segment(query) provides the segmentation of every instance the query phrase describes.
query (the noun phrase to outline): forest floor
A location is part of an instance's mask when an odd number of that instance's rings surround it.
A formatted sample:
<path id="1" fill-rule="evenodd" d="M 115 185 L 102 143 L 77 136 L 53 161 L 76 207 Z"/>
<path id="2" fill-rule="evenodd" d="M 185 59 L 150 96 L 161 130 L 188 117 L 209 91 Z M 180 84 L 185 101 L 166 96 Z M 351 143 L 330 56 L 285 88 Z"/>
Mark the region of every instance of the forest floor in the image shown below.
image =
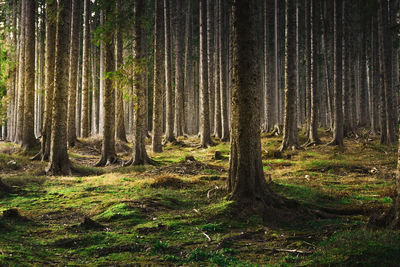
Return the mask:
<path id="1" fill-rule="evenodd" d="M 73 177 L 48 177 L 44 176 L 45 163 L 29 161 L 34 152 L 23 153 L 19 147 L 9 143 L 0 143 L 0 178 L 14 190 L 10 193 L 0 193 L 0 240 L 0 266 L 126 266 L 154 265 L 275 266 L 337 265 L 356 266 L 397 266 L 400 261 L 400 232 L 386 230 L 369 230 L 366 226 L 370 215 L 379 210 L 387 209 L 391 205 L 397 154 L 397 148 L 378 145 L 379 140 L 347 139 L 343 150 L 323 145 L 282 154 L 278 152 L 280 137 L 264 137 L 262 142 L 264 169 L 266 176 L 274 190 L 285 197 L 299 201 L 304 206 L 334 213 L 330 218 L 299 218 L 291 223 L 274 225 L 265 225 L 260 217 L 250 216 L 243 218 L 233 215 L 231 202 L 227 200 L 225 188 L 229 159 L 229 143 L 221 143 L 208 149 L 198 149 L 198 138 L 185 138 L 180 145 L 167 145 L 162 154 L 149 154 L 158 164 L 154 166 L 123 167 L 115 166 L 101 168 L 87 167 L 93 166 L 100 155 L 100 140 L 82 140 L 69 153 L 76 170 Z M 130 145 L 118 144 L 117 149 L 121 158 L 128 160 Z M 320 129 L 320 134 L 325 143 L 329 141 L 329 135 Z M 216 150 L 220 152 L 218 159 L 214 158 Z M 194 157 L 195 161 L 189 160 L 188 156 Z M 306 142 L 303 135 L 301 141 Z"/>

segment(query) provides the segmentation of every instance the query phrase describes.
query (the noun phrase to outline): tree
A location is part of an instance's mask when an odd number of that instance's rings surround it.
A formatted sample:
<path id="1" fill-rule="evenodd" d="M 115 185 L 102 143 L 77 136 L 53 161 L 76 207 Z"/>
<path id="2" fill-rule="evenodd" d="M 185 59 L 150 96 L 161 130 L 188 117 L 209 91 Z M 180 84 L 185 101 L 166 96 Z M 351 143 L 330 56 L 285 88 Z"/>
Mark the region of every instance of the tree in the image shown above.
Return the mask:
<path id="1" fill-rule="evenodd" d="M 201 110 L 200 125 L 200 129 L 201 147 L 208 147 L 214 144 L 211 139 L 210 128 L 209 102 L 208 78 L 207 49 L 207 9 L 206 0 L 200 0 L 200 79 L 200 102 Z"/>
<path id="2" fill-rule="evenodd" d="M 75 121 L 76 113 L 76 97 L 77 89 L 78 67 L 79 46 L 80 14 L 80 0 L 72 0 L 72 6 L 71 35 L 70 61 L 69 82 L 68 106 L 67 125 L 68 144 L 71 148 L 75 145 L 76 137 L 76 119 Z"/>
<path id="3" fill-rule="evenodd" d="M 230 137 L 229 123 L 228 112 L 228 87 L 226 81 L 226 58 L 227 54 L 225 51 L 227 51 L 223 35 L 222 33 L 224 29 L 223 24 L 223 12 L 224 14 L 223 0 L 219 0 L 219 22 L 218 29 L 220 33 L 219 36 L 219 69 L 220 73 L 219 78 L 220 79 L 219 84 L 220 94 L 221 116 L 221 125 L 222 129 L 221 141 L 229 141 Z"/>
<path id="4" fill-rule="evenodd" d="M 105 23 L 104 46 L 105 75 L 104 88 L 104 97 L 103 110 L 107 111 L 102 114 L 104 122 L 103 129 L 102 154 L 100 161 L 95 166 L 104 166 L 116 163 L 118 160 L 115 150 L 115 91 L 113 73 L 115 72 L 114 45 L 114 34 L 113 19 L 115 3 L 105 1 L 103 4 L 105 15 Z"/>
<path id="5" fill-rule="evenodd" d="M 134 80 L 133 95 L 135 100 L 134 105 L 134 114 L 133 137 L 133 145 L 132 160 L 127 164 L 138 165 L 149 163 L 149 159 L 146 150 L 146 122 L 145 124 L 146 116 L 145 100 L 146 94 L 144 84 L 144 76 L 142 62 L 145 55 L 142 46 L 142 40 L 144 36 L 142 17 L 141 17 L 144 12 L 144 4 L 143 0 L 136 0 L 134 12 L 135 13 L 134 36 L 135 36 L 134 43 L 134 61 L 135 65 L 134 74 Z"/>
<path id="6" fill-rule="evenodd" d="M 285 52 L 285 107 L 283 139 L 281 150 L 285 150 L 289 148 L 295 148 L 298 146 L 297 141 L 297 126 L 294 122 L 297 111 L 296 110 L 297 105 L 296 102 L 296 86 L 297 78 L 295 65 L 296 65 L 296 0 L 286 0 L 286 26 L 285 35 L 286 39 Z"/>
<path id="7" fill-rule="evenodd" d="M 175 136 L 183 136 L 184 132 L 184 88 L 183 69 L 182 71 L 183 63 L 183 27 L 182 0 L 176 0 L 175 26 L 176 30 L 175 43 L 175 54 L 176 52 L 175 61 L 175 109 L 174 130 Z M 164 38 L 167 39 L 167 36 Z"/>
<path id="8" fill-rule="evenodd" d="M 272 206 L 275 202 L 276 196 L 269 187 L 264 177 L 261 153 L 260 120 L 259 112 L 260 98 L 258 83 L 257 66 L 255 62 L 256 47 L 255 36 L 252 31 L 253 30 L 251 16 L 251 2 L 247 0 L 233 0 L 233 55 L 232 114 L 231 149 L 230 156 L 228 186 L 228 190 L 230 194 L 230 199 L 237 201 L 247 208 L 252 208 L 263 213 L 268 206 Z"/>
<path id="9" fill-rule="evenodd" d="M 165 80 L 166 102 L 166 123 L 165 138 L 165 142 L 175 142 L 174 128 L 174 119 L 173 100 L 172 83 L 171 85 L 172 73 L 171 50 L 171 32 L 170 23 L 170 0 L 164 0 L 164 32 L 165 46 L 164 44 L 165 50 Z"/>
<path id="10" fill-rule="evenodd" d="M 344 136 L 343 125 L 342 94 L 342 31 L 343 27 L 342 20 L 342 6 L 343 0 L 334 0 L 334 123 L 333 140 L 328 144 L 331 145 L 343 146 L 344 144 L 343 140 Z"/>
<path id="11" fill-rule="evenodd" d="M 56 17 L 57 3 L 54 1 L 49 1 L 46 5 L 46 42 L 45 52 L 46 50 L 45 59 L 45 105 L 44 116 L 43 121 L 41 147 L 40 152 L 33 158 L 36 160 L 48 161 L 50 155 L 51 137 L 51 132 L 53 112 L 54 79 L 55 61 L 56 35 Z"/>
<path id="12" fill-rule="evenodd" d="M 58 3 L 57 28 L 56 47 L 55 61 L 54 82 L 53 113 L 51 132 L 51 143 L 49 165 L 46 171 L 48 174 L 55 175 L 71 175 L 71 163 L 70 163 L 67 151 L 67 123 L 65 115 L 67 111 L 68 79 L 69 53 L 66 53 L 69 49 L 70 24 L 71 8 L 71 0 L 59 0 Z"/>
<path id="13" fill-rule="evenodd" d="M 152 144 L 153 152 L 159 153 L 162 152 L 162 92 L 162 55 L 162 40 L 163 18 L 163 9 L 162 0 L 155 0 L 155 19 L 154 42 L 154 79 L 153 102 L 153 123 Z"/>
<path id="14" fill-rule="evenodd" d="M 124 142 L 127 142 L 125 126 L 124 111 L 124 107 L 123 92 L 122 83 L 117 81 L 116 96 L 116 138 Z M 118 21 L 118 26 L 116 30 L 116 71 L 119 71 L 123 64 L 123 41 L 122 30 L 123 26 L 120 18 Z M 117 12 L 121 12 L 121 8 L 122 4 L 121 0 L 116 1 L 117 8 Z"/>
<path id="15" fill-rule="evenodd" d="M 36 143 L 36 139 L 34 133 L 34 104 L 35 96 L 34 98 L 35 86 L 35 16 L 36 12 L 35 7 L 35 1 L 26 1 L 25 34 L 25 42 L 26 47 L 25 52 L 25 64 L 24 68 L 25 76 L 24 109 L 23 136 L 21 145 L 23 149 L 28 150 L 32 148 Z"/>
<path id="16" fill-rule="evenodd" d="M 82 61 L 83 59 L 82 68 L 82 107 L 81 130 L 81 137 L 85 138 L 89 137 L 89 86 L 90 72 L 89 74 L 90 66 L 89 54 L 90 32 L 90 0 L 84 0 L 84 18 L 83 41 L 83 50 Z"/>
<path id="17" fill-rule="evenodd" d="M 310 36 L 310 72 L 310 109 L 308 131 L 308 140 L 306 144 L 307 146 L 314 145 L 322 143 L 321 142 L 318 136 L 318 127 L 319 123 L 318 110 L 319 103 L 318 84 L 318 75 L 317 66 L 318 62 L 317 51 L 317 36 L 318 32 L 317 17 L 317 0 L 307 0 L 311 2 L 309 5 L 310 9 L 310 22 L 309 26 Z"/>

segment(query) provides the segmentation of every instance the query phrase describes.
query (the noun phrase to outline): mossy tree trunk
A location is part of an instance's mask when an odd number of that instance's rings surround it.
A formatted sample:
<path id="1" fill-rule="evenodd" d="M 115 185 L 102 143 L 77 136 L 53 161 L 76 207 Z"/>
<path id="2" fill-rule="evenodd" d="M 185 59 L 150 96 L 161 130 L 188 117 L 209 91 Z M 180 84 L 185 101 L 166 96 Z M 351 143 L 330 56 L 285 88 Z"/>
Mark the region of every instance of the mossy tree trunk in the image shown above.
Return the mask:
<path id="1" fill-rule="evenodd" d="M 67 108 L 68 85 L 69 53 L 65 52 L 69 50 L 70 22 L 71 12 L 71 0 L 59 0 L 58 5 L 57 28 L 55 65 L 54 80 L 54 99 L 51 135 L 50 161 L 46 173 L 53 175 L 71 175 L 71 164 L 68 157 L 67 148 L 67 122 L 66 118 Z"/>

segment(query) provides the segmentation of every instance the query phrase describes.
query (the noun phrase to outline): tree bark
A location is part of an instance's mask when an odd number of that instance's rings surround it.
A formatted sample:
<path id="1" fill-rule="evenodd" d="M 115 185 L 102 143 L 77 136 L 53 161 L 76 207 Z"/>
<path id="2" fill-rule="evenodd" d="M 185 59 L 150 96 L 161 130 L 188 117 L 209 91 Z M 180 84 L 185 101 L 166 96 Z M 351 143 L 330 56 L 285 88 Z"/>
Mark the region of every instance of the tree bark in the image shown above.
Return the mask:
<path id="1" fill-rule="evenodd" d="M 200 125 L 200 131 L 201 147 L 205 148 L 211 146 L 213 143 L 211 139 L 210 130 L 209 100 L 208 79 L 208 70 L 207 41 L 207 9 L 206 0 L 200 0 L 200 79 L 200 104 L 201 108 Z"/>
<path id="2" fill-rule="evenodd" d="M 343 30 L 342 15 L 343 0 L 334 0 L 334 123 L 333 140 L 329 143 L 332 145 L 343 146 L 344 144 L 343 138 L 344 138 L 343 126 L 342 93 L 342 40 L 343 36 L 342 31 Z"/>
<path id="3" fill-rule="evenodd" d="M 89 52 L 90 32 L 90 0 L 84 0 L 84 20 L 83 39 L 82 74 L 82 107 L 81 130 L 81 137 L 85 138 L 89 137 L 89 82 L 90 76 L 89 72 L 90 68 Z"/>
<path id="4" fill-rule="evenodd" d="M 68 104 L 67 127 L 68 128 L 67 133 L 68 144 L 71 148 L 75 145 L 76 139 L 76 101 L 77 87 L 78 69 L 78 63 L 80 40 L 79 41 L 80 19 L 80 0 L 72 0 L 72 6 L 71 35 L 70 63 L 69 78 L 69 85 Z"/>
<path id="5" fill-rule="evenodd" d="M 145 128 L 146 124 L 145 122 L 147 118 L 146 114 L 145 101 L 146 94 L 145 87 L 143 83 L 144 79 L 144 73 L 141 63 L 145 55 L 142 46 L 142 39 L 145 37 L 143 28 L 142 15 L 144 12 L 144 0 L 136 0 L 134 12 L 135 17 L 134 36 L 135 36 L 134 43 L 134 60 L 135 64 L 134 71 L 134 80 L 135 80 L 133 89 L 134 105 L 134 113 L 133 120 L 134 118 L 133 131 L 133 149 L 132 158 L 129 163 L 133 165 L 141 165 L 149 163 L 149 159 L 147 154 L 145 145 L 147 129 Z"/>
<path id="6" fill-rule="evenodd" d="M 116 85 L 117 85 L 116 90 L 116 138 L 124 142 L 128 142 L 127 140 L 126 133 L 124 115 L 124 104 L 123 93 L 122 82 L 117 80 Z M 116 71 L 118 72 L 121 68 L 123 64 L 123 47 L 122 24 L 123 22 L 120 19 L 118 22 L 118 26 L 116 30 Z M 121 0 L 116 0 L 117 9 L 118 14 L 121 9 L 122 4 Z"/>
<path id="7" fill-rule="evenodd" d="M 233 17 L 233 71 L 232 76 L 233 80 L 232 89 L 232 129 L 228 190 L 230 194 L 230 198 L 248 209 L 263 213 L 267 207 L 273 205 L 274 201 L 273 193 L 267 184 L 264 176 L 261 155 L 261 147 L 259 106 L 261 102 L 258 85 L 258 72 L 253 55 L 256 53 L 256 44 L 251 21 L 250 1 L 244 0 L 234 0 L 232 13 Z"/>
<path id="8" fill-rule="evenodd" d="M 152 138 L 152 146 L 153 152 L 158 153 L 162 152 L 162 99 L 162 89 L 163 85 L 162 72 L 162 41 L 163 19 L 163 9 L 162 0 L 155 0 L 155 14 L 154 47 L 154 77 L 153 104 L 153 120 L 152 125 L 153 129 Z"/>
<path id="9" fill-rule="evenodd" d="M 59 0 L 58 5 L 57 27 L 56 50 L 54 78 L 54 96 L 53 115 L 51 131 L 51 143 L 49 165 L 46 171 L 48 174 L 55 175 L 71 175 L 71 164 L 68 157 L 67 148 L 67 121 L 65 115 L 67 112 L 68 79 L 69 53 L 66 53 L 69 49 L 70 24 L 71 10 L 71 0 Z"/>
<path id="10" fill-rule="evenodd" d="M 115 71 L 115 62 L 114 29 L 112 26 L 113 18 L 113 14 L 115 6 L 115 2 L 104 2 L 105 20 L 105 24 L 108 26 L 104 36 L 104 59 L 105 63 L 104 102 L 103 110 L 108 112 L 102 113 L 104 122 L 103 129 L 102 155 L 100 160 L 95 166 L 104 166 L 116 163 L 118 159 L 115 150 L 115 96 L 114 77 L 110 74 Z"/>
<path id="11" fill-rule="evenodd" d="M 286 18 L 285 37 L 286 41 L 285 48 L 285 100 L 284 107 L 285 111 L 284 118 L 283 140 L 281 148 L 282 151 L 290 148 L 294 149 L 298 146 L 297 141 L 297 127 L 294 123 L 294 118 L 296 115 L 296 67 L 296 0 L 285 0 L 286 6 L 285 12 Z"/>

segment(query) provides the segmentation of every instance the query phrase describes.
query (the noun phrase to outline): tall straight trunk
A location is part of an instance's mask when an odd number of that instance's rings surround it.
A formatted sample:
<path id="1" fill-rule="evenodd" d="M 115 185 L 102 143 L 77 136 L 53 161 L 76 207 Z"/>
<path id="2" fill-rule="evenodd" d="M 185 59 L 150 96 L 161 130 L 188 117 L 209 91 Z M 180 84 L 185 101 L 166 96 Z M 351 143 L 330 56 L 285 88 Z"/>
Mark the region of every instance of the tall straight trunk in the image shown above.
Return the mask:
<path id="1" fill-rule="evenodd" d="M 91 121 L 92 121 L 91 125 L 92 133 L 93 135 L 97 135 L 99 132 L 99 89 L 98 68 L 98 49 L 96 45 L 92 44 L 91 47 L 91 68 L 92 90 L 92 116 Z M 93 32 L 95 28 L 93 24 L 92 24 L 91 28 Z"/>
<path id="2" fill-rule="evenodd" d="M 164 0 L 164 31 L 165 39 L 164 37 L 165 44 L 164 49 L 165 47 L 165 80 L 166 102 L 166 119 L 165 142 L 175 142 L 174 127 L 174 117 L 173 100 L 173 96 L 171 80 L 172 76 L 171 48 L 171 39 L 170 16 L 170 0 Z"/>
<path id="3" fill-rule="evenodd" d="M 35 16 L 36 12 L 35 7 L 35 1 L 26 1 L 25 34 L 25 64 L 24 68 L 25 76 L 24 109 L 24 123 L 22 141 L 21 145 L 24 150 L 32 149 L 36 142 L 35 133 L 34 119 L 35 109 Z"/>
<path id="4" fill-rule="evenodd" d="M 104 67 L 104 43 L 101 39 L 100 42 L 100 52 L 99 73 L 99 87 L 100 85 L 99 92 L 99 134 L 103 134 L 104 120 L 104 116 L 102 115 L 104 112 L 104 108 L 103 110 L 104 104 L 104 72 L 105 74 Z M 104 13 L 101 9 L 100 12 L 100 26 L 104 26 Z"/>
<path id="5" fill-rule="evenodd" d="M 318 135 L 318 122 L 319 124 L 318 115 L 319 98 L 318 89 L 318 74 L 317 63 L 318 65 L 317 46 L 318 27 L 317 20 L 317 0 L 308 0 L 311 1 L 310 8 L 310 30 L 310 47 L 311 51 L 310 55 L 311 59 L 310 70 L 310 88 L 309 95 L 310 93 L 310 98 L 309 102 L 310 106 L 309 110 L 310 114 L 309 127 L 309 131 L 308 135 L 309 139 L 308 145 L 312 144 L 316 144 L 320 143 Z"/>
<path id="6" fill-rule="evenodd" d="M 217 0 L 214 6 L 214 52 L 215 50 L 214 59 L 214 100 L 215 98 L 214 105 L 214 136 L 221 139 L 222 133 L 221 110 L 221 105 L 220 84 L 220 69 L 219 58 L 221 53 L 219 36 L 221 33 L 219 30 L 219 25 L 221 22 L 220 11 L 219 13 L 220 7 L 221 2 Z"/>
<path id="7" fill-rule="evenodd" d="M 134 12 L 135 13 L 134 36 L 135 36 L 134 43 L 134 59 L 135 63 L 134 76 L 135 81 L 143 81 L 141 82 L 134 82 L 133 95 L 135 100 L 134 105 L 134 112 L 133 139 L 133 150 L 131 162 L 132 165 L 142 165 L 148 163 L 149 159 L 146 151 L 145 142 L 147 130 L 145 121 L 147 120 L 145 104 L 146 91 L 143 82 L 145 80 L 144 73 L 140 67 L 140 63 L 145 56 L 143 47 L 142 46 L 142 40 L 145 36 L 142 21 L 142 16 L 144 9 L 144 0 L 136 0 Z"/>
<path id="8" fill-rule="evenodd" d="M 213 143 L 211 139 L 210 132 L 209 94 L 208 85 L 208 70 L 207 41 L 207 9 L 206 0 L 200 0 L 200 64 L 200 102 L 201 109 L 200 124 L 200 129 L 201 147 L 210 147 Z"/>
<path id="9" fill-rule="evenodd" d="M 261 148 L 259 107 L 261 103 L 258 84 L 257 66 L 254 56 L 256 52 L 256 43 L 251 22 L 251 8 L 250 1 L 246 0 L 234 0 L 233 3 L 233 70 L 232 76 L 233 80 L 232 97 L 232 130 L 229 175 L 228 182 L 228 190 L 231 199 L 239 203 L 241 207 L 262 213 L 266 212 L 268 208 L 272 208 L 275 203 L 275 195 L 268 186 L 264 177 L 261 155 Z"/>
<path id="10" fill-rule="evenodd" d="M 226 60 L 229 55 L 227 47 L 227 43 L 226 39 L 222 33 L 227 28 L 225 27 L 227 19 L 226 13 L 224 10 L 224 0 L 218 0 L 220 8 L 219 11 L 219 32 L 222 34 L 219 34 L 219 65 L 220 73 L 219 77 L 220 81 L 220 94 L 221 116 L 221 125 L 222 129 L 221 141 L 227 142 L 230 138 L 230 131 L 228 111 L 228 104 L 230 98 L 228 96 L 227 70 L 227 60 Z"/>
<path id="11" fill-rule="evenodd" d="M 306 0 L 305 9 L 305 62 L 306 60 L 305 69 L 306 67 L 305 73 L 306 77 L 305 100 L 306 126 L 308 131 L 307 134 L 308 136 L 310 133 L 311 119 L 311 102 L 312 80 L 312 44 L 311 35 L 312 31 L 311 22 L 311 0 Z"/>
<path id="12" fill-rule="evenodd" d="M 285 150 L 289 148 L 295 149 L 298 146 L 296 137 L 294 133 L 297 135 L 297 127 L 294 123 L 294 118 L 296 115 L 296 67 L 295 68 L 296 62 L 296 0 L 285 0 L 286 5 L 285 10 L 286 23 L 285 28 L 285 91 L 284 114 L 284 123 L 283 138 L 281 150 Z"/>
<path id="13" fill-rule="evenodd" d="M 67 148 L 67 121 L 65 115 L 67 112 L 68 79 L 69 53 L 65 52 L 69 50 L 70 23 L 71 11 L 71 0 L 59 0 L 58 3 L 57 30 L 55 63 L 54 80 L 54 96 L 53 115 L 51 131 L 51 147 L 50 152 L 49 165 L 46 171 L 48 174 L 55 175 L 71 175 L 71 164 L 68 157 Z"/>
<path id="14" fill-rule="evenodd" d="M 371 44 L 372 48 L 371 49 L 371 55 L 372 65 L 371 63 L 372 71 L 372 94 L 371 101 L 372 99 L 371 122 L 371 130 L 373 135 L 378 135 L 379 129 L 379 43 L 378 28 L 377 19 L 374 13 L 372 24 L 372 28 L 371 33 L 372 33 L 371 40 L 372 38 Z"/>
<path id="15" fill-rule="evenodd" d="M 192 66 L 193 66 L 191 57 L 192 53 L 192 44 L 191 46 L 192 38 L 192 0 L 187 1 L 187 11 L 185 15 L 186 16 L 185 23 L 185 47 L 184 80 L 186 100 L 185 110 L 185 114 L 186 118 L 185 117 L 187 133 L 192 134 L 194 133 L 194 97 L 193 74 L 193 70 Z"/>
<path id="16" fill-rule="evenodd" d="M 103 166 L 113 164 L 117 162 L 117 156 L 115 150 L 115 90 L 113 78 L 108 75 L 105 75 L 104 88 L 104 100 L 103 107 L 106 112 L 102 114 L 104 122 L 103 129 L 102 153 L 100 161 L 95 166 Z M 110 73 L 115 71 L 115 62 L 114 29 L 110 27 L 105 31 L 104 38 L 104 59 L 105 73 Z M 106 25 L 112 25 L 115 3 L 113 2 L 104 2 L 105 19 Z"/>
<path id="17" fill-rule="evenodd" d="M 276 119 L 278 111 L 277 110 L 277 104 L 274 97 L 276 84 L 275 83 L 275 61 L 276 59 L 274 53 L 274 40 L 275 22 L 274 15 L 275 5 L 274 0 L 265 0 L 265 11 L 266 23 L 265 27 L 266 51 L 265 61 L 266 69 L 266 113 L 265 111 L 266 119 L 266 125 L 265 127 L 267 131 L 272 130 L 274 126 L 277 122 Z"/>
<path id="18" fill-rule="evenodd" d="M 24 68 L 25 64 L 25 51 L 26 47 L 25 40 L 25 33 L 26 29 L 25 25 L 26 21 L 26 6 L 27 0 L 21 1 L 21 11 L 20 22 L 21 26 L 20 33 L 19 55 L 18 66 L 18 90 L 17 117 L 15 141 L 18 144 L 22 144 L 23 137 L 24 119 L 24 104 L 25 72 Z"/>
<path id="19" fill-rule="evenodd" d="M 67 140 L 70 147 L 74 147 L 76 140 L 76 100 L 77 90 L 78 66 L 79 50 L 80 42 L 79 38 L 80 22 L 80 0 L 72 0 L 72 8 L 71 33 L 71 42 L 70 55 L 69 86 L 68 103 L 67 126 Z"/>
<path id="20" fill-rule="evenodd" d="M 182 9 L 182 0 L 176 0 L 175 25 L 176 30 L 175 43 L 175 97 L 175 111 L 174 128 L 174 132 L 176 136 L 183 136 L 184 130 L 184 93 L 183 66 L 183 25 L 182 16 L 183 18 Z"/>
<path id="21" fill-rule="evenodd" d="M 127 142 L 125 125 L 124 116 L 124 106 L 123 91 L 122 82 L 118 81 L 116 84 L 116 126 L 115 131 L 116 138 L 124 142 Z M 122 24 L 123 23 L 120 19 L 118 22 L 118 26 L 116 30 L 116 71 L 119 71 L 123 65 L 123 47 Z M 117 13 L 121 12 L 122 3 L 121 0 L 116 0 L 117 9 Z"/>
<path id="22" fill-rule="evenodd" d="M 366 56 L 367 46 L 366 29 L 362 29 L 363 33 L 362 32 L 360 55 L 360 110 L 360 116 L 358 124 L 358 126 L 363 127 L 369 127 L 370 125 L 368 115 L 369 114 L 368 107 L 368 92 L 367 75 L 367 71 Z"/>
<path id="23" fill-rule="evenodd" d="M 206 0 L 206 6 L 207 12 L 206 10 L 207 36 L 207 57 L 208 79 L 208 93 L 209 101 L 210 131 L 214 132 L 214 112 L 215 104 L 214 93 L 215 89 L 214 78 L 214 70 L 213 72 L 214 67 L 213 60 L 214 56 L 213 43 L 213 28 L 214 30 L 213 23 L 214 21 L 212 16 L 213 14 L 212 6 L 212 2 L 216 2 L 211 0 Z"/>
<path id="24" fill-rule="evenodd" d="M 55 14 L 57 6 L 55 1 L 46 5 L 46 42 L 45 69 L 45 106 L 43 123 L 42 132 L 41 148 L 40 152 L 35 159 L 40 159 L 44 161 L 48 160 L 50 155 L 51 137 L 51 132 L 53 113 L 53 105 L 54 83 L 55 58 L 56 46 L 56 23 L 54 19 L 49 19 Z"/>
<path id="25" fill-rule="evenodd" d="M 89 137 L 89 81 L 90 77 L 89 73 L 90 67 L 89 53 L 90 37 L 90 0 L 84 0 L 84 17 L 83 40 L 83 45 L 82 68 L 82 107 L 81 130 L 81 137 L 85 138 Z"/>
<path id="26" fill-rule="evenodd" d="M 330 143 L 330 145 L 334 145 L 343 146 L 344 144 L 343 118 L 342 99 L 342 40 L 343 36 L 342 32 L 343 28 L 342 18 L 343 6 L 343 0 L 334 0 L 334 124 L 333 139 Z"/>
<path id="27" fill-rule="evenodd" d="M 162 41 L 163 19 L 163 9 L 162 0 L 155 0 L 155 19 L 154 42 L 154 77 L 153 104 L 153 120 L 152 125 L 153 129 L 152 138 L 152 146 L 153 152 L 158 153 L 162 152 L 162 102 L 162 88 L 163 84 L 162 73 Z"/>

